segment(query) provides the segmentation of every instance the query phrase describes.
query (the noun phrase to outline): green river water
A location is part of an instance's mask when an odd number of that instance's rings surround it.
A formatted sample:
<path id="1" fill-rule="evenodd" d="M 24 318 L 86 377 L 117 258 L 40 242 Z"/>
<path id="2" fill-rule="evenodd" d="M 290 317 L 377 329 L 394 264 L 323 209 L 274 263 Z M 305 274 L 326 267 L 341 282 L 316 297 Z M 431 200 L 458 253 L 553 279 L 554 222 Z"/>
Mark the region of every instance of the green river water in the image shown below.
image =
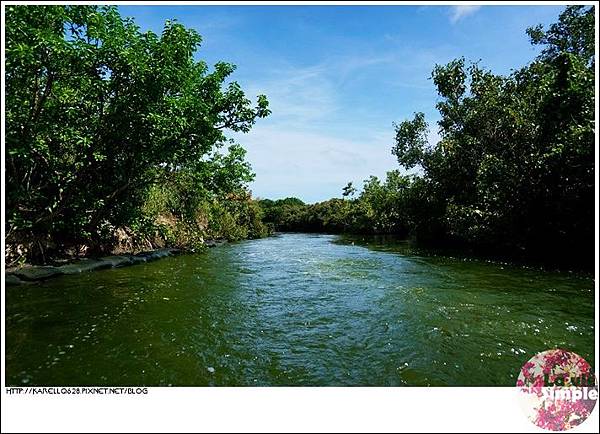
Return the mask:
<path id="1" fill-rule="evenodd" d="M 546 271 L 483 261 L 430 255 L 410 249 L 406 243 L 342 238 L 333 235 L 281 234 L 268 238 L 224 245 L 196 255 L 184 255 L 135 266 L 61 277 L 43 283 L 6 287 L 6 385 L 158 385 L 289 386 L 514 385 L 521 366 L 535 353 L 558 346 L 580 354 L 594 365 L 594 280 L 591 276 Z"/>

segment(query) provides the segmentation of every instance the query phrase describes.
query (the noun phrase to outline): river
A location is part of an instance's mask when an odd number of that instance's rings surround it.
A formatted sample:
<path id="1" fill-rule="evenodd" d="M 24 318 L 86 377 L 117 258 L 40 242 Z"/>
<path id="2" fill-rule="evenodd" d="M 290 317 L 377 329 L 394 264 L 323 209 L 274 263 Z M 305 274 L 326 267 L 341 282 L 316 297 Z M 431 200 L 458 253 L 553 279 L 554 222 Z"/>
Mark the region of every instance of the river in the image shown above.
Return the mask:
<path id="1" fill-rule="evenodd" d="M 410 248 L 406 243 L 343 238 L 331 235 L 279 234 L 270 238 L 227 244 L 200 254 L 171 257 L 152 263 L 61 277 L 38 284 L 6 287 L 6 385 L 116 385 L 331 386 L 514 385 L 521 366 L 535 353 L 558 346 L 578 353 L 594 366 L 594 281 L 592 276 L 565 272 L 555 272 L 472 259 L 426 254 Z"/>

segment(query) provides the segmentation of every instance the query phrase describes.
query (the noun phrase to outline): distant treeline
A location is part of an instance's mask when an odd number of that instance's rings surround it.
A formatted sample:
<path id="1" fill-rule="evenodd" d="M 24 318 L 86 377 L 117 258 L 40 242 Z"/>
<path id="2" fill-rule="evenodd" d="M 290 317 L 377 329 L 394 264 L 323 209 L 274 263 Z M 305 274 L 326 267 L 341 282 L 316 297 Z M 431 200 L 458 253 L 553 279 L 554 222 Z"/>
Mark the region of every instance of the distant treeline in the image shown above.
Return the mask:
<path id="1" fill-rule="evenodd" d="M 221 62 L 210 68 L 205 62 L 193 60 L 202 40 L 198 32 L 168 20 L 161 34 L 140 31 L 133 21 L 120 16 L 116 7 L 100 6 L 6 6 L 6 112 L 6 239 L 8 264 L 23 261 L 46 262 L 53 256 L 119 249 L 141 249 L 163 244 L 192 248 L 201 246 L 204 238 L 240 239 L 267 235 L 267 229 L 261 220 L 260 210 L 248 193 L 247 184 L 254 176 L 244 157 L 244 149 L 227 138 L 224 131 L 248 132 L 256 120 L 269 114 L 267 98 L 261 94 L 253 105 L 236 82 L 227 83 L 236 66 Z"/>
<path id="2" fill-rule="evenodd" d="M 395 142 L 392 151 L 403 169 L 416 169 L 417 175 L 404 175 L 398 170 L 389 172 L 385 181 L 372 177 L 365 182 L 361 192 L 355 197 L 356 190 L 350 183 L 343 189 L 344 198 L 308 205 L 295 198 L 273 201 L 261 200 L 265 221 L 282 231 L 389 233 L 412 237 L 423 243 L 465 246 L 484 252 L 492 252 L 562 264 L 591 267 L 594 259 L 594 198 L 595 72 L 594 6 L 567 6 L 557 22 L 545 30 L 541 25 L 526 30 L 532 43 L 542 47 L 541 54 L 529 64 L 507 76 L 496 75 L 476 63 L 469 64 L 462 58 L 434 68 L 432 78 L 440 97 L 436 106 L 441 116 L 438 126 L 441 139 L 435 146 L 427 142 L 428 125 L 422 112 L 395 126 Z"/>

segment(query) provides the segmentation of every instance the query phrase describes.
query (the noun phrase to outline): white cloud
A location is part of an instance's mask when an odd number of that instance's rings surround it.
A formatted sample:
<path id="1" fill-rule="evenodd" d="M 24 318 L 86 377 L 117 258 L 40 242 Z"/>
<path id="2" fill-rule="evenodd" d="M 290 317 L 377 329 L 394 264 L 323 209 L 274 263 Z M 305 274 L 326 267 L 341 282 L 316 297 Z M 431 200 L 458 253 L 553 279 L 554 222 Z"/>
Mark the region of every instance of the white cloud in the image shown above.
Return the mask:
<path id="1" fill-rule="evenodd" d="M 389 118 L 382 118 L 380 113 L 373 113 L 358 104 L 348 106 L 348 99 L 344 100 L 344 87 L 349 81 L 354 80 L 367 69 L 382 66 L 403 72 L 407 67 L 404 60 L 408 55 L 419 68 L 432 62 L 431 56 L 411 55 L 412 50 L 406 49 L 401 51 L 369 56 L 342 56 L 330 58 L 319 64 L 302 67 L 287 65 L 279 65 L 264 71 L 262 79 L 242 84 L 248 95 L 267 94 L 272 115 L 259 121 L 248 134 L 229 134 L 247 149 L 247 158 L 257 176 L 250 187 L 254 196 L 274 199 L 289 196 L 296 196 L 307 202 L 321 201 L 333 197 L 340 197 L 342 188 L 349 180 L 357 186 L 362 186 L 364 180 L 373 175 L 384 179 L 387 171 L 400 168 L 396 159 L 391 153 L 394 135 L 392 124 L 395 116 L 404 117 L 402 113 L 389 114 Z M 407 87 L 423 87 L 421 83 L 406 83 Z M 435 140 L 437 136 L 433 133 L 431 139 Z"/>
<path id="2" fill-rule="evenodd" d="M 274 122 L 305 126 L 313 122 L 323 121 L 341 110 L 342 105 L 339 99 L 340 89 L 348 80 L 353 79 L 358 71 L 386 63 L 393 63 L 396 59 L 391 55 L 383 56 L 351 56 L 331 58 L 319 64 L 304 67 L 280 66 L 264 72 L 265 78 L 258 82 L 248 83 L 246 95 L 263 94 L 267 95 L 272 113 L 270 119 Z"/>
<path id="3" fill-rule="evenodd" d="M 364 142 L 352 140 L 317 131 L 311 131 L 298 128 L 292 129 L 258 123 L 251 132 L 239 138 L 248 152 L 247 157 L 257 175 L 251 187 L 255 196 L 273 198 L 285 196 L 296 196 L 308 202 L 320 201 L 333 197 L 340 197 L 342 187 L 351 181 L 358 186 L 371 175 L 384 177 L 386 172 L 397 167 L 397 163 L 390 150 L 393 132 L 386 134 L 374 132 L 372 138 Z"/>
<path id="4" fill-rule="evenodd" d="M 325 68 L 320 65 L 304 68 L 296 68 L 290 67 L 271 70 L 268 74 L 268 78 L 258 83 L 253 83 L 247 86 L 247 95 L 263 94 L 267 95 L 272 113 L 269 120 L 288 124 L 303 125 L 329 115 L 337 110 L 336 95 L 333 83 L 329 81 L 325 75 Z"/>
<path id="5" fill-rule="evenodd" d="M 451 7 L 450 20 L 453 24 L 468 16 L 473 14 L 479 10 L 482 6 L 472 5 L 460 5 Z"/>

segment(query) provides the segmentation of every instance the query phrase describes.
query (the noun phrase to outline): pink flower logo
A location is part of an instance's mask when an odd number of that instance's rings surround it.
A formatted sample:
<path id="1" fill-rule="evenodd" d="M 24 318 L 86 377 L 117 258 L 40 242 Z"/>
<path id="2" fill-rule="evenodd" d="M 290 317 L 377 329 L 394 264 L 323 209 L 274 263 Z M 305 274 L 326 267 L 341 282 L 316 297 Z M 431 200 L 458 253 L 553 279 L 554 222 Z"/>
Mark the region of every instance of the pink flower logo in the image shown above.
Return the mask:
<path id="1" fill-rule="evenodd" d="M 576 354 L 562 349 L 553 349 L 538 354 L 529 360 L 521 369 L 516 385 L 519 391 L 522 405 L 529 419 L 538 427 L 554 431 L 564 431 L 576 427 L 586 420 L 594 409 L 598 396 L 598 390 L 596 378 L 591 367 L 583 358 Z"/>

